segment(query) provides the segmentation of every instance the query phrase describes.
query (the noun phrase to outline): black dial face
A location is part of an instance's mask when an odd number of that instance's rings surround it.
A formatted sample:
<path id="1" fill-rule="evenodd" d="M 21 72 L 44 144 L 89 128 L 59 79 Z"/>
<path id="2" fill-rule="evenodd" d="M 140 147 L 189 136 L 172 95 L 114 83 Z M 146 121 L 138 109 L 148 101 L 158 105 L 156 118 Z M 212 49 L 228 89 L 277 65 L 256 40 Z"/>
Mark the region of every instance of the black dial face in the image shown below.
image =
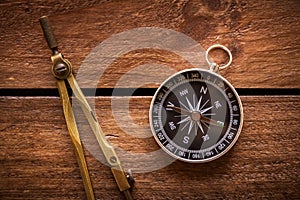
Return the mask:
<path id="1" fill-rule="evenodd" d="M 241 102 L 236 92 L 229 82 L 216 73 L 210 71 L 197 69 L 193 69 L 177 73 L 164 82 L 157 91 L 152 100 L 150 111 L 150 125 L 154 136 L 159 145 L 169 154 L 178 159 L 189 162 L 205 162 L 213 160 L 226 153 L 233 145 L 236 141 L 241 130 L 243 119 L 242 107 Z"/>

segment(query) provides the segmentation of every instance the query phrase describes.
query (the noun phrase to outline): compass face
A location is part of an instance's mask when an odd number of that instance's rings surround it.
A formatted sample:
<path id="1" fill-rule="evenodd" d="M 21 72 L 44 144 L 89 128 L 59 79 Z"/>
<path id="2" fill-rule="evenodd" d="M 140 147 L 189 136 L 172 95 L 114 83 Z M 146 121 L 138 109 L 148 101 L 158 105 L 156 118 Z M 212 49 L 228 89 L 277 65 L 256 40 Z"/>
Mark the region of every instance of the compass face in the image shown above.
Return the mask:
<path id="1" fill-rule="evenodd" d="M 240 99 L 233 87 L 228 81 L 221 76 L 213 72 L 199 69 L 192 69 L 179 72 L 167 79 L 159 88 L 152 99 L 150 111 L 150 124 L 152 132 L 158 144 L 169 154 L 177 159 L 188 162 L 205 162 L 213 160 L 225 154 L 236 142 L 242 127 L 243 119 L 243 113 Z"/>

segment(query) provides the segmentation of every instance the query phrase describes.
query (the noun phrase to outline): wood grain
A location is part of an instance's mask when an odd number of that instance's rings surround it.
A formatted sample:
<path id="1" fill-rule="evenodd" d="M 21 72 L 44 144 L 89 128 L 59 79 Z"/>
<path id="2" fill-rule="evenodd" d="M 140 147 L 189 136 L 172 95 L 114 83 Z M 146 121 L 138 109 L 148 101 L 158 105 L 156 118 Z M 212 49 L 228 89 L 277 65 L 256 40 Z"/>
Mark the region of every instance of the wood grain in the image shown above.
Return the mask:
<path id="1" fill-rule="evenodd" d="M 80 80 L 83 85 L 96 81 L 95 88 L 139 88 L 155 88 L 167 77 L 177 71 L 193 67 L 189 60 L 177 54 L 174 49 L 166 50 L 159 48 L 137 48 L 116 56 L 108 52 L 123 52 L 128 49 L 129 40 L 122 40 L 117 44 L 110 41 L 116 34 L 142 27 L 155 27 L 176 31 L 189 37 L 205 49 L 214 44 L 219 43 L 228 47 L 234 56 L 232 66 L 222 71 L 222 75 L 238 88 L 300 88 L 300 4 L 298 0 L 283 1 L 189 0 L 165 1 L 161 0 L 147 1 L 124 0 L 120 1 L 93 0 L 63 1 L 48 0 L 16 1 L 1 0 L 0 8 L 0 89 L 56 88 L 55 80 L 51 74 L 50 52 L 43 37 L 38 21 L 40 16 L 48 15 L 50 19 L 61 50 L 72 63 L 77 78 L 90 69 L 85 66 L 89 54 L 100 44 L 109 44 L 101 50 L 102 57 L 96 57 L 91 63 L 96 65 L 95 70 L 105 70 L 101 78 L 89 75 Z M 169 156 L 162 152 L 151 135 L 148 123 L 148 111 L 151 97 L 118 97 L 91 97 L 87 100 L 94 105 L 99 120 L 108 140 L 116 147 L 125 168 L 132 169 L 136 181 L 133 191 L 134 199 L 300 199 L 299 183 L 300 156 L 299 152 L 300 96 L 242 96 L 245 118 L 243 130 L 237 144 L 225 156 L 212 162 L 203 164 L 189 164 L 177 161 L 171 163 Z M 63 116 L 61 104 L 58 97 L 20 97 L 17 93 L 4 97 L 0 94 L 0 199 L 44 199 L 48 200 L 65 199 L 85 199 L 84 189 L 77 162 Z M 94 139 L 89 133 L 88 127 L 79 110 L 76 114 L 95 193 L 96 199 L 123 199 Z M 133 40 L 144 41 L 163 35 L 162 44 L 185 45 L 185 41 L 167 34 L 156 35 L 150 34 Z M 187 51 L 190 59 L 202 60 L 194 65 L 201 65 L 203 58 L 194 55 L 200 52 L 192 45 L 183 49 Z M 215 51 L 210 54 L 218 62 L 226 62 L 227 57 L 223 52 Z M 103 58 L 113 60 L 104 67 L 98 69 Z"/>
<path id="2" fill-rule="evenodd" d="M 234 60 L 233 65 L 221 73 L 238 88 L 300 88 L 299 74 L 300 56 L 300 4 L 297 0 L 285 1 L 250 1 L 237 2 L 233 0 L 221 1 L 217 0 L 209 1 L 180 0 L 175 2 L 163 1 L 133 1 L 129 0 L 119 1 L 70 1 L 60 2 L 52 0 L 46 2 L 38 0 L 28 2 L 6 1 L 0 1 L 0 65 L 0 88 L 56 88 L 50 70 L 50 54 L 38 23 L 38 18 L 44 15 L 49 15 L 61 50 L 73 64 L 75 73 L 77 73 L 88 54 L 100 43 L 118 33 L 140 27 L 157 27 L 171 29 L 187 35 L 206 48 L 213 44 L 220 43 L 226 45 L 232 51 Z M 185 60 L 168 52 L 137 50 L 121 56 L 117 61 L 108 66 L 105 74 L 99 81 L 98 87 L 114 87 L 122 76 L 129 71 L 145 63 L 166 65 L 177 71 L 191 66 Z M 155 67 L 147 73 L 157 77 L 159 81 L 167 77 L 171 71 L 160 72 Z M 139 73 L 130 81 L 143 80 L 145 74 Z M 157 87 L 158 83 L 149 83 L 144 87 Z M 224 56 L 216 56 L 217 61 L 223 61 Z M 166 37 L 166 41 L 173 42 L 170 38 Z M 119 87 L 129 87 L 125 83 Z M 147 76 L 151 81 L 151 76 Z"/>
<path id="3" fill-rule="evenodd" d="M 242 97 L 244 108 L 245 120 L 243 130 L 237 144 L 225 156 L 212 162 L 204 164 L 189 164 L 177 161 L 161 169 L 145 173 L 136 173 L 148 163 L 142 163 L 137 159 L 128 164 L 125 157 L 121 156 L 125 166 L 136 168 L 133 172 L 136 182 L 134 187 L 133 194 L 136 199 L 294 199 L 300 199 L 299 184 L 300 155 L 299 154 L 300 100 L 299 96 L 281 97 Z M 0 97 L 1 114 L 0 121 L 0 199 L 84 199 L 85 195 L 76 159 L 63 117 L 59 98 L 53 97 L 23 97 Z M 102 127 L 110 142 L 128 152 L 148 154 L 159 149 L 153 138 L 137 138 L 135 132 L 146 135 L 150 133 L 148 125 L 148 111 L 151 97 L 99 97 L 95 99 L 89 98 L 90 103 L 95 102 L 96 113 Z M 94 188 L 96 199 L 122 199 L 108 167 L 103 164 L 93 156 L 94 153 L 85 148 L 85 152 Z M 131 122 L 124 118 L 124 113 L 129 111 L 131 119 L 138 126 L 133 130 L 129 128 L 129 131 L 116 123 L 116 119 L 121 120 L 121 124 L 128 126 Z M 129 109 L 125 109 L 123 102 L 129 102 Z M 154 156 L 152 164 L 160 161 Z M 118 107 L 113 111 L 114 106 Z"/>

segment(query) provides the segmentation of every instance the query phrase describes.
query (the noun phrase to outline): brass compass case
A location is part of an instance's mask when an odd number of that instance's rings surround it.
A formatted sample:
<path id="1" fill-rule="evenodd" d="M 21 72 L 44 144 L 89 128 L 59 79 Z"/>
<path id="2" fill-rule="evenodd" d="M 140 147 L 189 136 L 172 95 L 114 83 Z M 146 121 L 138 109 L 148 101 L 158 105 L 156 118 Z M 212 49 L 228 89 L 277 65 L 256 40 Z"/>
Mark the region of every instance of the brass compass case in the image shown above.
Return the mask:
<path id="1" fill-rule="evenodd" d="M 163 82 L 156 92 L 151 103 L 149 114 L 150 127 L 156 141 L 164 151 L 173 157 L 182 161 L 193 163 L 202 163 L 211 161 L 220 157 L 230 150 L 237 140 L 242 129 L 243 121 L 243 109 L 241 101 L 237 93 L 232 85 L 227 80 L 217 73 L 219 68 L 215 63 L 208 63 L 212 66 L 210 70 L 206 70 L 198 68 L 184 70 L 176 73 Z"/>

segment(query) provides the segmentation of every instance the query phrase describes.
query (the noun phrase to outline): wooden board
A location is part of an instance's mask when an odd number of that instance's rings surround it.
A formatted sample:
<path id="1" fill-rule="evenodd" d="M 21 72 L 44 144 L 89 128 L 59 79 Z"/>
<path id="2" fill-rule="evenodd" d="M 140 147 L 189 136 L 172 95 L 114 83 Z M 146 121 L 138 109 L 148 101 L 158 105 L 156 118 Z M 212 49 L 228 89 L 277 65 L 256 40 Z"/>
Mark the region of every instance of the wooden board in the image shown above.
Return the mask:
<path id="1" fill-rule="evenodd" d="M 159 27 L 180 32 L 190 37 L 206 49 L 213 44 L 220 43 L 228 47 L 232 52 L 234 60 L 232 66 L 222 72 L 237 88 L 300 88 L 300 82 L 300 55 L 300 5 L 297 0 L 287 1 L 245 1 L 241 2 L 231 1 L 193 1 L 177 1 L 173 3 L 166 1 L 133 1 L 129 0 L 108 2 L 104 1 L 75 2 L 71 1 L 60 2 L 35 0 L 30 2 L 0 1 L 0 62 L 0 88 L 55 88 L 55 84 L 50 73 L 50 52 L 47 47 L 37 19 L 43 15 L 49 15 L 56 36 L 61 50 L 72 62 L 76 74 L 88 55 L 98 44 L 109 39 L 115 34 L 141 27 Z M 168 52 L 163 52 L 151 49 L 147 51 L 138 49 L 121 56 L 112 64 L 108 66 L 105 74 L 99 81 L 98 87 L 110 88 L 115 86 L 120 78 L 129 71 L 145 63 L 165 65 L 176 71 L 190 67 L 189 63 L 180 56 L 174 56 L 172 50 Z M 154 67 L 148 74 L 155 75 L 157 80 L 161 81 L 171 74 L 170 70 L 159 71 Z M 145 74 L 139 72 L 134 78 L 145 79 Z M 149 83 L 143 87 L 157 87 L 158 83 Z M 224 61 L 224 57 L 216 55 L 216 61 Z M 102 51 L 110 51 L 117 46 L 108 47 Z M 171 37 L 166 37 L 165 41 L 174 42 Z M 127 83 L 118 87 L 128 87 Z M 120 49 L 128 47 L 120 45 Z"/>
<path id="2" fill-rule="evenodd" d="M 133 167 L 133 173 L 136 181 L 133 191 L 134 199 L 262 199 L 266 198 L 275 199 L 300 199 L 299 184 L 300 155 L 299 154 L 300 100 L 299 96 L 283 97 L 242 97 L 244 108 L 245 120 L 243 130 L 237 144 L 225 156 L 212 162 L 204 164 L 189 164 L 177 161 L 163 168 L 145 173 L 137 173 L 146 166 L 138 158 L 129 161 L 121 155 L 123 162 L 127 169 Z M 1 97 L 0 102 L 1 113 L 0 124 L 0 178 L 0 199 L 84 199 L 85 195 L 75 155 L 64 121 L 59 98 L 53 97 L 26 97 L 22 98 L 14 97 Z M 150 133 L 148 122 L 148 111 L 151 97 L 98 97 L 95 99 L 89 98 L 90 103 L 95 102 L 96 113 L 101 125 L 109 140 L 115 146 L 134 153 L 150 153 L 159 149 L 153 137 L 138 138 L 133 134 L 138 133 L 146 135 Z M 94 152 L 88 150 L 85 144 L 85 151 L 95 192 L 96 199 L 122 199 L 108 167 L 103 164 L 93 156 Z M 126 126 L 126 119 L 121 115 L 129 111 L 131 119 L 138 127 L 130 133 L 121 125 Z M 129 110 L 115 103 L 121 101 L 129 102 Z M 153 157 L 153 164 L 160 161 L 157 157 Z M 121 121 L 120 126 L 116 122 L 116 118 Z"/>
<path id="3" fill-rule="evenodd" d="M 44 39 L 38 20 L 42 15 L 48 15 L 61 50 L 65 56 L 72 62 L 74 71 L 81 86 L 91 88 L 156 88 L 167 77 L 177 71 L 193 67 L 207 68 L 203 55 L 203 50 L 214 44 L 220 43 L 228 47 L 234 56 L 232 65 L 220 73 L 237 88 L 243 88 L 260 96 L 252 96 L 244 92 L 246 96 L 242 96 L 245 117 L 244 128 L 236 145 L 225 156 L 212 162 L 203 164 L 189 164 L 178 161 L 171 162 L 169 156 L 162 152 L 151 135 L 148 122 L 148 111 L 151 97 L 131 97 L 126 96 L 98 97 L 89 97 L 89 102 L 94 103 L 98 118 L 108 139 L 116 148 L 126 169 L 132 169 L 136 181 L 133 190 L 134 199 L 300 199 L 300 184 L 299 179 L 300 157 L 299 153 L 300 97 L 290 93 L 300 88 L 300 4 L 298 0 L 282 1 L 191 0 L 165 1 L 135 1 L 131 0 L 113 1 L 100 0 L 82 1 L 42 1 L 38 0 L 26 1 L 15 1 L 1 0 L 0 5 L 0 200 L 17 199 L 85 199 L 85 194 L 77 162 L 65 123 L 59 98 L 52 93 L 56 86 L 55 81 L 50 71 L 50 52 Z M 109 169 L 103 162 L 103 158 L 80 113 L 76 113 L 83 143 L 96 198 L 101 199 L 123 199 Z M 228 58 L 222 51 L 215 51 L 210 54 L 217 63 L 224 63 Z M 93 58 L 88 57 L 97 47 L 98 51 Z M 134 30 L 142 30 L 139 36 L 134 35 Z M 290 96 L 284 96 L 277 91 L 284 91 Z M 262 96 L 275 93 L 281 96 Z M 31 96 L 24 96 L 23 89 Z M 127 33 L 127 38 L 120 37 Z M 102 76 L 97 74 L 103 70 Z M 116 41 L 116 36 L 122 38 Z M 162 48 L 169 45 L 169 49 Z"/>

